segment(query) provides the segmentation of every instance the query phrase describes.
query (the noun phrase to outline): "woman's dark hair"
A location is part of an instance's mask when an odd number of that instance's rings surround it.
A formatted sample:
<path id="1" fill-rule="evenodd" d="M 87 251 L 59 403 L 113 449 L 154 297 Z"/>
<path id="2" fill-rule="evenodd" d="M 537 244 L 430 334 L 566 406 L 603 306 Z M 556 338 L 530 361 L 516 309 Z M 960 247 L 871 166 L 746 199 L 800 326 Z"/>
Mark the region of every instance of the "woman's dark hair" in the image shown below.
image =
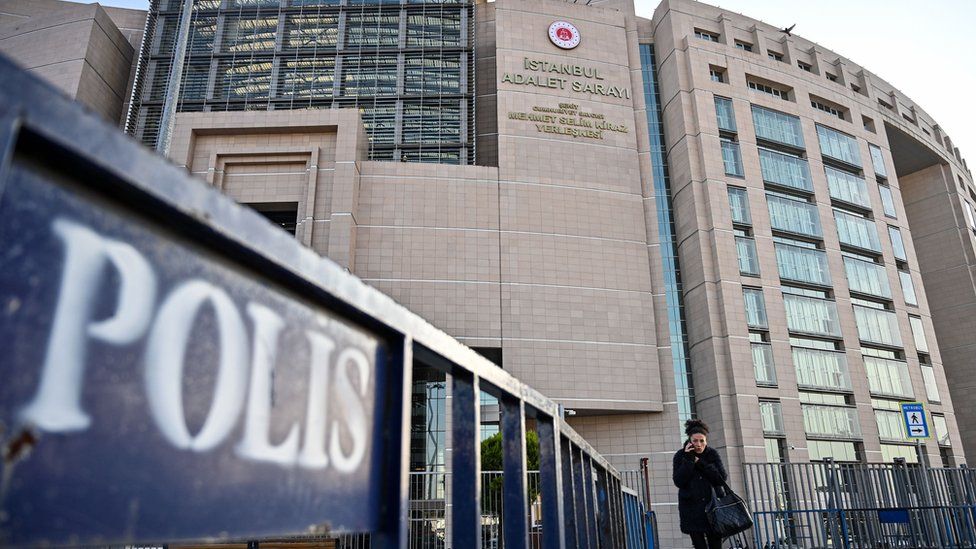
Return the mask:
<path id="1" fill-rule="evenodd" d="M 685 422 L 685 433 L 689 438 L 694 434 L 699 434 L 708 435 L 709 430 L 706 424 L 700 420 L 692 419 Z"/>

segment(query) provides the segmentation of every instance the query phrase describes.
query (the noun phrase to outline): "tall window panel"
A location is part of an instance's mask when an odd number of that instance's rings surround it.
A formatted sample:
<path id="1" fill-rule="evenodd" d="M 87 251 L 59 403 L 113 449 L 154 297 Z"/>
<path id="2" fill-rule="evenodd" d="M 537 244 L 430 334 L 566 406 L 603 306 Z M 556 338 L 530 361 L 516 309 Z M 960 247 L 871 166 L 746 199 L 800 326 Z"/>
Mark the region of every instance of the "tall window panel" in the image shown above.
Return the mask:
<path id="1" fill-rule="evenodd" d="M 929 352 L 922 319 L 921 317 L 909 316 L 910 325 L 912 332 L 915 345 L 917 351 L 925 353 Z"/>
<path id="2" fill-rule="evenodd" d="M 840 407 L 809 404 L 802 404 L 805 433 L 809 436 L 844 439 L 859 439 L 862 435 L 856 409 L 847 407 Z"/>
<path id="3" fill-rule="evenodd" d="M 889 226 L 888 229 L 892 247 L 896 259 L 902 261 L 907 261 L 907 254 L 900 230 L 896 227 Z"/>
<path id="4" fill-rule="evenodd" d="M 743 177 L 744 175 L 739 144 L 731 139 L 721 138 L 721 145 L 725 174 L 730 176 Z"/>
<path id="5" fill-rule="evenodd" d="M 769 343 L 759 342 L 751 342 L 751 348 L 756 382 L 760 385 L 773 386 L 777 385 L 777 379 L 773 359 L 772 348 Z"/>
<path id="6" fill-rule="evenodd" d="M 909 305 L 917 306 L 918 304 L 917 294 L 916 294 L 912 277 L 910 273 L 905 271 L 898 271 L 900 281 L 905 301 Z"/>
<path id="7" fill-rule="evenodd" d="M 843 133 L 828 127 L 817 124 L 816 126 L 822 155 L 829 158 L 840 161 L 846 164 L 860 168 L 862 165 L 859 149 L 856 138 Z"/>
<path id="8" fill-rule="evenodd" d="M 884 214 L 888 217 L 893 218 L 897 217 L 892 191 L 890 187 L 886 185 L 878 185 L 882 202 Z"/>
<path id="9" fill-rule="evenodd" d="M 887 178 L 887 172 L 882 151 L 878 146 L 869 143 L 869 148 L 872 161 L 872 166 L 877 177 Z"/>
<path id="10" fill-rule="evenodd" d="M 907 363 L 899 361 L 876 357 L 864 356 L 864 362 L 869 384 L 869 390 L 873 396 L 911 399 L 914 398 L 914 391 L 912 387 Z"/>
<path id="11" fill-rule="evenodd" d="M 735 239 L 740 274 L 752 276 L 759 276 L 760 272 L 759 262 L 756 250 L 754 238 L 740 236 L 736 236 Z"/>
<path id="12" fill-rule="evenodd" d="M 945 416 L 934 414 L 932 415 L 935 438 L 939 446 L 951 446 L 951 442 L 947 422 Z"/>
<path id="13" fill-rule="evenodd" d="M 813 192 L 813 186 L 808 167 L 807 161 L 799 157 L 781 153 L 767 149 L 759 148 L 759 156 L 763 180 L 769 183 L 777 184 L 809 192 Z"/>
<path id="14" fill-rule="evenodd" d="M 817 206 L 804 201 L 786 198 L 779 196 L 767 194 L 767 202 L 772 229 L 776 230 L 818 238 L 822 237 L 822 230 Z"/>
<path id="15" fill-rule="evenodd" d="M 891 291 L 886 269 L 883 265 L 867 261 L 845 256 L 844 263 L 850 290 L 858 293 L 885 298 L 891 298 Z"/>
<path id="16" fill-rule="evenodd" d="M 881 246 L 876 225 L 873 220 L 851 214 L 838 210 L 834 210 L 834 215 L 837 227 L 839 240 L 843 244 L 876 252 L 881 252 Z"/>
<path id="17" fill-rule="evenodd" d="M 828 185 L 830 196 L 835 199 L 844 202 L 865 208 L 871 208 L 871 203 L 866 184 L 863 178 L 853 174 L 827 166 L 824 169 Z"/>
<path id="18" fill-rule="evenodd" d="M 746 189 L 735 187 L 728 187 L 728 193 L 733 222 L 738 224 L 749 225 L 752 223 L 749 205 L 748 196 Z"/>
<path id="19" fill-rule="evenodd" d="M 743 288 L 744 301 L 748 328 L 763 329 L 768 329 L 768 324 L 763 293 L 761 289 L 749 288 Z"/>
<path id="20" fill-rule="evenodd" d="M 841 337 L 841 330 L 835 301 L 833 301 L 790 294 L 783 294 L 788 327 L 791 332 L 832 337 Z"/>
<path id="21" fill-rule="evenodd" d="M 797 383 L 800 388 L 819 390 L 848 391 L 852 388 L 846 353 L 842 352 L 796 347 L 792 347 L 793 362 L 797 377 Z"/>
<path id="22" fill-rule="evenodd" d="M 832 286 L 826 253 L 817 249 L 807 248 L 780 243 L 776 243 L 775 248 L 780 279 L 824 286 Z"/>
<path id="23" fill-rule="evenodd" d="M 781 403 L 777 401 L 760 401 L 759 403 L 764 435 L 779 436 L 785 435 L 785 429 L 783 420 Z"/>
<path id="24" fill-rule="evenodd" d="M 733 132 L 737 131 L 732 100 L 716 96 L 715 99 L 715 104 L 718 126 L 719 130 Z"/>
<path id="25" fill-rule="evenodd" d="M 902 347 L 902 340 L 895 312 L 857 305 L 853 306 L 859 337 L 861 341 L 894 347 Z"/>
<path id="26" fill-rule="evenodd" d="M 930 365 L 926 364 L 922 364 L 921 369 L 923 381 L 925 386 L 927 399 L 931 402 L 941 402 L 941 398 L 935 374 L 934 368 Z"/>
<path id="27" fill-rule="evenodd" d="M 752 114 L 757 138 L 793 147 L 799 149 L 804 149 L 804 144 L 800 119 L 797 117 L 755 105 L 752 105 Z"/>

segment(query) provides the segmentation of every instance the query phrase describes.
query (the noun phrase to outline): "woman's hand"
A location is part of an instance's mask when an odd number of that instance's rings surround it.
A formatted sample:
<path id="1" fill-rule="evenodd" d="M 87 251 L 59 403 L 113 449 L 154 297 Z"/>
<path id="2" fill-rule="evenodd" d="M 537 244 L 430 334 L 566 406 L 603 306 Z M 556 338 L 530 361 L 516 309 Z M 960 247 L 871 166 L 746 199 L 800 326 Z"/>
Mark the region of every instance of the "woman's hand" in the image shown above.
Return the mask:
<path id="1" fill-rule="evenodd" d="M 693 458 L 696 463 L 699 458 L 695 449 L 694 445 L 689 441 L 684 448 L 685 453 Z"/>

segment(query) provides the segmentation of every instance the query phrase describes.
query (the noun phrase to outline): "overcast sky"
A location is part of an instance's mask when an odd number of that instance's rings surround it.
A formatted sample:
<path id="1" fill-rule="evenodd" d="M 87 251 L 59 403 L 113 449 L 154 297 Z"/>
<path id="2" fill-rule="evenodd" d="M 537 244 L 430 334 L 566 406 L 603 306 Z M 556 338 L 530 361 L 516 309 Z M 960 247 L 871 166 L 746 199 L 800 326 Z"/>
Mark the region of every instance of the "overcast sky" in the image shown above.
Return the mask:
<path id="1" fill-rule="evenodd" d="M 779 27 L 785 27 L 796 23 L 795 33 L 851 60 L 891 83 L 918 104 L 940 125 L 958 147 L 972 169 L 976 169 L 976 107 L 972 98 L 976 93 L 976 35 L 972 27 L 976 21 L 976 1 L 972 0 L 827 0 L 806 1 L 790 0 L 713 0 L 709 2 Z M 650 18 L 661 0 L 635 0 L 637 15 Z M 99 0 L 102 5 L 147 9 L 148 0 Z"/>

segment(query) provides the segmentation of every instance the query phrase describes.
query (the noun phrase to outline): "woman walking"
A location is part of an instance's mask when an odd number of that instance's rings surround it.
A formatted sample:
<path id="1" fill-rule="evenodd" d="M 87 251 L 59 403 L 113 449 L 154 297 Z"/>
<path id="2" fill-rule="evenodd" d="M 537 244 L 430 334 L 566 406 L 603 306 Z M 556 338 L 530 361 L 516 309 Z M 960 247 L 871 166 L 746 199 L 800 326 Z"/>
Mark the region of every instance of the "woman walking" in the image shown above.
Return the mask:
<path id="1" fill-rule="evenodd" d="M 685 424 L 685 433 L 688 437 L 683 447 L 675 453 L 673 460 L 673 482 L 678 488 L 680 531 L 690 536 L 695 549 L 721 549 L 722 538 L 710 532 L 707 525 L 705 510 L 706 504 L 711 500 L 713 487 L 721 487 L 728 477 L 718 452 L 707 446 L 708 429 L 704 422 L 697 420 L 688 420 Z"/>

